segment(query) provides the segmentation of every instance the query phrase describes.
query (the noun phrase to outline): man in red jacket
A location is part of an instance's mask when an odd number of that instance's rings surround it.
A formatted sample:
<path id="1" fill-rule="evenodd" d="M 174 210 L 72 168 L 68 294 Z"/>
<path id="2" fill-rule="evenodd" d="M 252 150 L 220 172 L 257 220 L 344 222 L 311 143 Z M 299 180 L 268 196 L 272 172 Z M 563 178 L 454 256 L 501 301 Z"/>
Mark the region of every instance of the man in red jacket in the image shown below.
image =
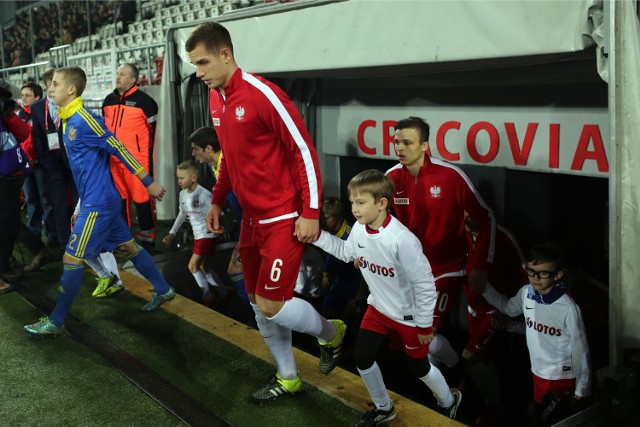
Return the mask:
<path id="1" fill-rule="evenodd" d="M 207 218 L 208 227 L 214 232 L 219 232 L 221 208 L 228 193 L 233 189 L 243 210 L 239 250 L 243 265 L 246 289 L 256 316 L 258 327 L 277 365 L 277 373 L 270 383 L 251 395 L 254 401 L 262 402 L 298 392 L 302 385 L 292 353 L 291 330 L 307 333 L 318 338 L 321 350 L 320 371 L 327 374 L 335 367 L 347 326 L 339 320 L 326 320 L 306 301 L 292 296 L 306 243 L 313 242 L 318 234 L 321 202 L 321 181 L 316 152 L 300 115 L 284 91 L 269 81 L 241 70 L 236 63 L 230 35 L 226 28 L 214 21 L 199 25 L 192 33 L 185 44 L 191 62 L 196 68 L 196 74 L 210 89 L 210 114 L 224 153 Z"/>
<path id="2" fill-rule="evenodd" d="M 433 322 L 434 339 L 430 345 L 430 355 L 451 368 L 458 364 L 459 357 L 447 340 L 435 332 L 441 329 L 448 314 L 457 301 L 463 286 L 467 280 L 471 283 L 486 283 L 488 268 L 494 258 L 495 219 L 491 210 L 485 203 L 465 173 L 454 165 L 431 157 L 428 153 L 429 147 L 429 126 L 422 118 L 410 117 L 397 122 L 394 141 L 400 163 L 388 170 L 387 174 L 395 183 L 395 192 L 392 207 L 395 216 L 420 239 L 424 253 L 432 266 L 438 296 Z M 478 234 L 474 248 L 468 247 L 464 221 L 465 210 L 478 223 Z"/>

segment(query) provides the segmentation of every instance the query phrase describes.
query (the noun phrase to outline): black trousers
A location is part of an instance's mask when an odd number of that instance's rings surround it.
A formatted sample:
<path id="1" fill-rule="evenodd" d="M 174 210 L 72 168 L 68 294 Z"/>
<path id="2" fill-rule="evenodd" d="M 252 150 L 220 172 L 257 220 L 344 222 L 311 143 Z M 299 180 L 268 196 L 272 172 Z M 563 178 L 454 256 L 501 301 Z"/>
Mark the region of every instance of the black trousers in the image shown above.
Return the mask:
<path id="1" fill-rule="evenodd" d="M 14 177 L 0 178 L 0 273 L 4 273 L 9 272 L 10 264 L 10 258 L 16 241 L 18 237 L 21 223 L 20 216 L 20 191 L 24 181 L 24 175 Z"/>

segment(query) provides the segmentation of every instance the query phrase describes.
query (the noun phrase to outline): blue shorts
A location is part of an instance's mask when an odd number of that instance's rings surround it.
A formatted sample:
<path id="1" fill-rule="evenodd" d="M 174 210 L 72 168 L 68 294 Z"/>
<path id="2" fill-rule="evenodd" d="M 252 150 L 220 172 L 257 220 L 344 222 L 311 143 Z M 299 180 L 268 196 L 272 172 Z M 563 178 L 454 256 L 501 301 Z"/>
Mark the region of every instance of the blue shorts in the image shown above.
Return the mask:
<path id="1" fill-rule="evenodd" d="M 101 252 L 110 251 L 127 242 L 133 241 L 133 236 L 128 226 L 121 213 L 119 204 L 116 208 L 109 210 L 104 210 L 92 211 L 82 208 L 77 220 L 72 229 L 71 233 L 65 252 L 72 257 L 78 259 L 86 259 L 97 258 Z"/>

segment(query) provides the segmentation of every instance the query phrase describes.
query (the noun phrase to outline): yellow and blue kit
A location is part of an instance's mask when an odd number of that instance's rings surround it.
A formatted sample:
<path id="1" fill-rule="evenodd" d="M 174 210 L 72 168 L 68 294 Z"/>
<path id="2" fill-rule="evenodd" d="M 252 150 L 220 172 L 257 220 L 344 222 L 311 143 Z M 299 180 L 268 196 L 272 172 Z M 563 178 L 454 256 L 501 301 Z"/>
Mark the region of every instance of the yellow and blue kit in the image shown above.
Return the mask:
<path id="1" fill-rule="evenodd" d="M 66 249 L 68 255 L 80 259 L 97 257 L 101 252 L 115 249 L 119 245 L 134 239 L 121 214 L 121 198 L 115 186 L 110 170 L 110 156 L 114 155 L 127 167 L 132 174 L 136 174 L 143 170 L 142 166 L 105 126 L 103 120 L 83 107 L 82 100 L 79 96 L 59 112 L 62 123 L 63 139 L 68 156 L 70 167 L 81 199 L 80 213 L 71 233 Z"/>

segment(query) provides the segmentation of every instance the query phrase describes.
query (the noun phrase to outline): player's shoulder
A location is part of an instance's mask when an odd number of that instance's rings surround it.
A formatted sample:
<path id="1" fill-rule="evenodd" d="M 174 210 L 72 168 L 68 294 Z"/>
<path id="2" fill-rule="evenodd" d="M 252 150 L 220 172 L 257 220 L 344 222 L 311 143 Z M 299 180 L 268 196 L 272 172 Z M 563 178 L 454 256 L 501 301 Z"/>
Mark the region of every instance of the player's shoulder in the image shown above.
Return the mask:
<path id="1" fill-rule="evenodd" d="M 396 176 L 401 173 L 403 165 L 399 163 L 389 168 L 384 174 L 392 178 Z"/>

